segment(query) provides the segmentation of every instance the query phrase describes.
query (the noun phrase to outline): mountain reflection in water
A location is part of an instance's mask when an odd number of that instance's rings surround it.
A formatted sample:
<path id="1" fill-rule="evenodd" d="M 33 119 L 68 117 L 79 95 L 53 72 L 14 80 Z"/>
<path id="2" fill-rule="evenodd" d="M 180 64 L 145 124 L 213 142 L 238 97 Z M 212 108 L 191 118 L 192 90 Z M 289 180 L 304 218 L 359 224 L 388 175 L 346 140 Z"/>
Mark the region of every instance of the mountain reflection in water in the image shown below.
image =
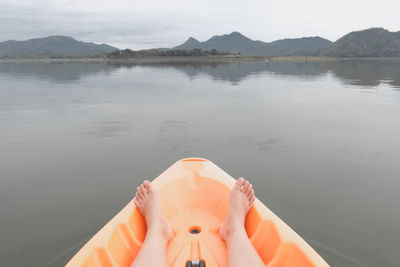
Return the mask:
<path id="1" fill-rule="evenodd" d="M 116 71 L 120 68 L 150 67 L 155 68 L 167 68 L 179 70 L 192 79 L 200 75 L 205 75 L 210 77 L 216 81 L 222 81 L 229 82 L 234 85 L 239 84 L 253 75 L 279 75 L 283 77 L 288 77 L 312 79 L 316 79 L 321 76 L 331 73 L 335 77 L 345 84 L 372 88 L 384 83 L 388 84 L 396 90 L 400 90 L 400 61 L 362 60 L 347 60 L 343 61 L 293 61 L 289 62 L 281 61 L 273 61 L 268 63 L 261 61 L 249 61 L 230 63 L 202 62 L 173 62 L 138 64 L 129 63 L 109 62 L 100 63 L 96 62 L 90 63 L 54 62 L 48 63 L 40 62 L 8 63 L 0 62 L 0 74 L 5 74 L 20 77 L 28 75 L 58 83 L 69 83 L 77 81 L 84 77 L 101 73 L 110 73 Z"/>

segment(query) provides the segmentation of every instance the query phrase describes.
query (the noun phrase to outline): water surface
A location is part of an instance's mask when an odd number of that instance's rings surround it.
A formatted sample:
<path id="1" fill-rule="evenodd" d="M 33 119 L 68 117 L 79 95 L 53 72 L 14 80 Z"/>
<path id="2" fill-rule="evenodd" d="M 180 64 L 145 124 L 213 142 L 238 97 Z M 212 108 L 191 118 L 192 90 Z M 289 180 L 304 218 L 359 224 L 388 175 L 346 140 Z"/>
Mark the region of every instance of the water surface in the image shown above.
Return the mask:
<path id="1" fill-rule="evenodd" d="M 398 264 L 398 242 L 400 238 L 399 188 L 400 128 L 400 64 L 396 62 L 347 61 L 343 62 L 246 62 L 230 64 L 173 64 L 127 65 L 95 63 L 0 63 L 0 237 L 0 257 L 4 266 L 58 266 L 66 263 L 77 250 L 133 197 L 136 186 L 145 178 L 152 179 L 181 157 L 195 156 L 208 158 L 235 177 L 244 176 L 253 182 L 257 196 L 262 201 L 305 239 L 333 266 L 394 266 Z"/>

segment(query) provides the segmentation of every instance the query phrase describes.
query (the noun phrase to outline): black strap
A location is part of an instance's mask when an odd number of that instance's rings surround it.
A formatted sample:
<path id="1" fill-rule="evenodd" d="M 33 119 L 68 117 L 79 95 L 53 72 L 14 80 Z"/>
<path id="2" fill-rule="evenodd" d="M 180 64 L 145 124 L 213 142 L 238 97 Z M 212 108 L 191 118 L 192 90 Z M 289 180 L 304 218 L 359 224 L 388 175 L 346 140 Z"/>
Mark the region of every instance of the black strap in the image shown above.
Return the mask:
<path id="1" fill-rule="evenodd" d="M 192 261 L 187 261 L 186 266 L 187 267 L 204 267 L 206 266 L 204 260 L 190 260 Z"/>

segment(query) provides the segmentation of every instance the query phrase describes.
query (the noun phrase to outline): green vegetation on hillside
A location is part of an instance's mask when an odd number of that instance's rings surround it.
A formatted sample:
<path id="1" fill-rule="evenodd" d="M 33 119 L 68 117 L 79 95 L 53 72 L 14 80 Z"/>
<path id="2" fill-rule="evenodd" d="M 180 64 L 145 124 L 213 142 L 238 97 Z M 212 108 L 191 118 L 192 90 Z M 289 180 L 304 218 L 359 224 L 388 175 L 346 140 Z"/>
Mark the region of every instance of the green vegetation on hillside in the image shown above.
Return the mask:
<path id="1" fill-rule="evenodd" d="M 109 58 L 120 59 L 135 58 L 139 57 L 156 56 L 208 56 L 225 55 L 229 55 L 232 53 L 224 52 L 220 52 L 215 49 L 211 49 L 210 51 L 200 49 L 184 50 L 180 50 L 158 49 L 140 50 L 136 51 L 129 49 L 125 49 L 123 50 L 118 50 L 111 53 L 106 56 Z"/>
<path id="2" fill-rule="evenodd" d="M 400 32 L 391 32 L 382 28 L 372 28 L 365 30 L 352 32 L 344 36 L 329 46 L 321 49 L 307 52 L 303 51 L 296 54 L 301 55 L 325 56 L 332 57 L 345 57 L 350 58 L 373 57 L 400 57 Z"/>

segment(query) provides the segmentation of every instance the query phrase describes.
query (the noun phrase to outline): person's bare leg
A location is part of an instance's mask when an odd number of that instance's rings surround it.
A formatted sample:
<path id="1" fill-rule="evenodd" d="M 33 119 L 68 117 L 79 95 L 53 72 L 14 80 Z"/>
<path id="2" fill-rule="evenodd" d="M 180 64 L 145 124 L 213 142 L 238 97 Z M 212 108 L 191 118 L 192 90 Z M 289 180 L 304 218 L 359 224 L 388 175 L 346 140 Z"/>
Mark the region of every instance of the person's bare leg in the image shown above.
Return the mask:
<path id="1" fill-rule="evenodd" d="M 132 265 L 132 267 L 163 266 L 167 267 L 166 247 L 168 242 L 174 235 L 174 230 L 162 215 L 160 198 L 150 182 L 146 180 L 137 188 L 136 196 L 134 200 L 134 203 L 138 208 L 140 212 L 145 218 L 147 226 L 147 231 L 145 239 L 141 248 Z"/>
<path id="2" fill-rule="evenodd" d="M 220 236 L 226 243 L 228 250 L 228 267 L 245 267 L 250 266 L 255 267 L 260 266 L 264 266 L 263 262 L 250 241 L 245 230 L 244 225 L 246 216 L 255 200 L 254 191 L 251 184 L 243 178 L 239 178 L 236 182 L 230 194 L 230 202 L 229 215 L 221 227 L 220 232 Z"/>

